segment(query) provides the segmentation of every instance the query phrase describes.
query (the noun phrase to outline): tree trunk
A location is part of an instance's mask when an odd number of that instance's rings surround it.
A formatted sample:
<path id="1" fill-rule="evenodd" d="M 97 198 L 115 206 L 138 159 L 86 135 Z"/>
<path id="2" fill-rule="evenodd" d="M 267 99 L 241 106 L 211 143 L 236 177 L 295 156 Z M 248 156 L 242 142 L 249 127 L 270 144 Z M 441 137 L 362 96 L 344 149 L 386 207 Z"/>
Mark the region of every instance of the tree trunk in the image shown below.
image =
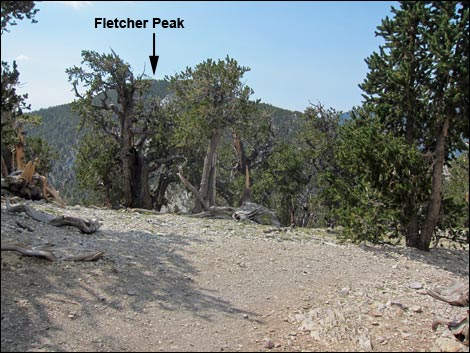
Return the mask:
<path id="1" fill-rule="evenodd" d="M 436 160 L 433 169 L 432 181 L 431 198 L 428 205 L 424 222 L 423 223 L 418 249 L 426 251 L 429 251 L 431 241 L 434 230 L 438 222 L 442 198 L 441 191 L 442 193 L 443 170 L 445 159 L 445 139 L 446 139 L 449 126 L 449 117 L 446 118 L 438 134 L 435 149 L 435 156 Z"/>
<path id="2" fill-rule="evenodd" d="M 2 177 L 5 177 L 9 175 L 9 169 L 6 161 L 3 154 L 3 150 L 2 152 L 1 157 L 1 169 Z"/>
<path id="3" fill-rule="evenodd" d="M 24 168 L 24 159 L 25 155 L 24 148 L 25 144 L 24 139 L 23 127 L 21 125 L 17 130 L 18 141 L 15 145 L 15 151 L 16 169 L 19 170 L 23 170 Z"/>
<path id="4" fill-rule="evenodd" d="M 130 130 L 130 118 L 127 113 L 127 111 L 123 111 L 125 112 L 120 112 L 120 118 L 122 135 L 121 146 L 121 156 L 123 172 L 123 187 L 125 202 L 125 207 L 133 207 L 133 198 L 132 181 L 133 173 L 132 171 L 134 163 L 134 153 L 131 133 Z"/>
<path id="5" fill-rule="evenodd" d="M 245 164 L 245 183 L 243 195 L 241 200 L 241 204 L 245 203 L 246 202 L 251 202 L 251 198 L 250 181 L 250 175 L 249 168 L 248 164 Z"/>
<path id="6" fill-rule="evenodd" d="M 168 174 L 165 173 L 158 178 L 158 181 L 157 188 L 152 191 L 152 201 L 154 209 L 161 212 L 161 208 L 165 205 L 167 205 L 167 201 L 165 197 L 166 191 L 169 185 L 171 180 Z"/>
<path id="7" fill-rule="evenodd" d="M 133 110 L 132 104 L 124 108 L 120 114 L 122 134 L 121 151 L 121 156 L 123 172 L 123 188 L 126 207 L 152 209 L 152 204 L 148 181 L 148 168 L 145 162 L 144 155 L 139 151 L 135 149 L 134 145 L 133 136 L 131 130 L 132 120 L 131 113 Z"/>
<path id="8" fill-rule="evenodd" d="M 200 195 L 203 199 L 208 201 L 207 206 L 214 206 L 216 197 L 216 169 L 217 155 L 216 151 L 219 143 L 220 137 L 220 131 L 214 130 L 210 139 L 206 155 L 204 161 L 203 172 L 202 174 L 199 192 Z M 200 213 L 205 208 L 202 204 L 199 199 L 196 199 L 195 205 L 193 209 L 193 213 Z"/>
<path id="9" fill-rule="evenodd" d="M 134 153 L 131 185 L 132 187 L 132 199 L 131 208 L 137 208 L 152 209 L 152 201 L 149 188 L 148 179 L 148 170 L 143 153 L 139 151 L 134 151 Z"/>
<path id="10" fill-rule="evenodd" d="M 238 170 L 240 174 L 245 176 L 245 182 L 242 197 L 240 201 L 240 205 L 246 202 L 251 202 L 250 179 L 249 165 L 248 165 L 246 156 L 243 144 L 239 135 L 237 132 L 233 132 L 233 144 L 238 160 Z"/>
<path id="11" fill-rule="evenodd" d="M 411 247 L 418 248 L 420 239 L 419 226 L 418 217 L 417 213 L 415 199 L 411 200 L 408 200 L 408 204 L 406 208 L 406 214 L 410 215 L 408 223 L 406 227 L 406 236 L 405 234 L 406 242 L 406 246 Z"/>

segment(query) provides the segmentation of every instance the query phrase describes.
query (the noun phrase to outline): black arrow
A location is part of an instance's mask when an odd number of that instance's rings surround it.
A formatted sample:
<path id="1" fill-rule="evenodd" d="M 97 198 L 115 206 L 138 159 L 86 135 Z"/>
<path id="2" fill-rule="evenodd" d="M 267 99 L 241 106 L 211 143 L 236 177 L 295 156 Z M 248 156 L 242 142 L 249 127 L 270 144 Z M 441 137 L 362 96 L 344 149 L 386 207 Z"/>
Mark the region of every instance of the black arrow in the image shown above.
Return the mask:
<path id="1" fill-rule="evenodd" d="M 155 53 L 155 33 L 153 33 L 153 55 L 151 56 L 149 56 L 153 72 L 154 76 L 155 74 L 156 69 L 158 62 L 159 56 L 156 56 Z"/>

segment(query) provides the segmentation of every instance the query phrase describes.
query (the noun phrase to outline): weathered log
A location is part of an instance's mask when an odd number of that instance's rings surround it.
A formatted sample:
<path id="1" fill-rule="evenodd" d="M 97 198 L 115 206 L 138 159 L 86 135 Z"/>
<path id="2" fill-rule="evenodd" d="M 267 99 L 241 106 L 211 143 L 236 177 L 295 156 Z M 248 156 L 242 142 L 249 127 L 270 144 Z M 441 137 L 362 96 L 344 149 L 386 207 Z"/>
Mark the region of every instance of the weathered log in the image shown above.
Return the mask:
<path id="1" fill-rule="evenodd" d="M 258 204 L 250 202 L 244 202 L 240 208 L 226 207 L 211 207 L 203 212 L 191 215 L 191 217 L 200 218 L 233 219 L 237 221 L 251 221 L 260 224 L 277 226 L 275 227 L 280 227 L 280 223 L 275 213 L 271 210 Z"/>
<path id="2" fill-rule="evenodd" d="M 199 218 L 206 218 L 225 219 L 229 219 L 233 216 L 232 215 L 235 210 L 235 208 L 231 207 L 210 207 L 210 208 L 203 212 L 191 215 L 190 216 L 190 217 Z"/>
<path id="3" fill-rule="evenodd" d="M 469 288 L 467 284 L 456 282 L 448 288 L 444 288 L 432 290 L 428 290 L 427 293 L 434 298 L 445 302 L 451 305 L 464 307 L 469 305 Z M 440 319 L 436 320 L 432 323 L 432 329 L 436 330 L 439 325 L 447 325 L 448 328 L 457 339 L 467 346 L 469 346 L 469 310 L 467 309 L 466 317 L 460 320 L 444 320 Z"/>
<path id="4" fill-rule="evenodd" d="M 80 247 L 55 247 L 49 244 L 45 245 L 40 245 L 32 247 L 23 244 L 1 243 L 1 251 L 15 251 L 27 256 L 43 257 L 51 261 L 93 261 L 98 259 L 104 255 L 103 251 Z"/>
<path id="5" fill-rule="evenodd" d="M 427 293 L 434 298 L 445 302 L 451 305 L 456 306 L 469 307 L 469 289 L 468 285 L 460 282 L 454 282 L 451 286 L 447 288 L 443 288 L 432 290 L 427 290 Z"/>
<path id="6" fill-rule="evenodd" d="M 238 221 L 249 220 L 260 224 L 269 225 L 273 225 L 280 228 L 280 222 L 278 218 L 275 213 L 271 210 L 265 207 L 255 203 L 250 202 L 246 202 L 232 214 L 232 218 Z"/>
<path id="7" fill-rule="evenodd" d="M 72 226 L 77 228 L 83 233 L 90 234 L 95 232 L 99 229 L 100 225 L 98 221 L 88 220 L 84 220 L 80 218 L 68 216 L 59 216 L 55 217 L 51 215 L 38 211 L 24 204 L 18 205 L 11 207 L 7 201 L 7 211 L 14 213 L 19 213 L 24 212 L 30 217 L 37 221 L 49 224 L 55 226 L 59 227 L 64 226 Z"/>
<path id="8" fill-rule="evenodd" d="M 205 210 L 209 209 L 209 205 L 208 201 L 204 199 L 204 198 L 196 188 L 184 177 L 182 167 L 183 166 L 179 166 L 179 171 L 177 175 L 183 183 L 193 194 L 199 201 L 201 204 L 203 209 Z"/>
<path id="9" fill-rule="evenodd" d="M 14 195 L 19 196 L 26 199 L 35 200 L 39 200 L 43 198 L 42 189 L 36 185 L 32 182 L 22 178 L 21 175 L 16 175 L 12 174 L 2 179 L 1 185 L 2 191 L 2 195 L 4 190 L 8 191 Z"/>
<path id="10" fill-rule="evenodd" d="M 1 179 L 2 195 L 5 190 L 19 197 L 31 200 L 38 200 L 43 199 L 48 200 L 48 195 L 52 196 L 57 201 L 62 205 L 66 204 L 60 197 L 58 192 L 52 186 L 48 185 L 47 181 L 45 177 L 34 172 L 35 165 L 29 162 L 24 170 L 18 170 Z"/>

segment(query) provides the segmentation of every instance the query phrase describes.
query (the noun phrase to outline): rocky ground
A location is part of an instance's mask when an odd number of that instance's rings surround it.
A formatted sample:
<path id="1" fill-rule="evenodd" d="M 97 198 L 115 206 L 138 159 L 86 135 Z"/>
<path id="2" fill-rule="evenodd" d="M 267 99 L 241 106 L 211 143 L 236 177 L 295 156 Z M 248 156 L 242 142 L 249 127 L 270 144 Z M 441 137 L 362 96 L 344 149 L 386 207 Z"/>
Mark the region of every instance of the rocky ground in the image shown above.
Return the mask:
<path id="1" fill-rule="evenodd" d="M 30 245 L 50 243 L 60 246 L 83 246 L 104 251 L 105 256 L 95 262 L 51 262 L 43 258 L 23 256 L 15 252 L 1 252 L 1 351 L 436 351 L 468 351 L 442 326 L 432 332 L 431 322 L 439 318 L 450 319 L 463 316 L 466 310 L 432 299 L 425 290 L 445 286 L 456 280 L 468 282 L 468 250 L 438 248 L 426 253 L 402 247 L 342 244 L 337 241 L 334 233 L 317 229 L 294 229 L 271 231 L 270 227 L 227 220 L 199 219 L 173 214 L 150 214 L 72 206 L 64 209 L 50 204 L 32 203 L 33 207 L 50 213 L 97 219 L 103 224 L 98 232 L 87 236 L 70 227 L 59 228 L 37 222 L 21 214 L 9 214 L 2 204 L 1 223 L 2 242 L 19 242 Z M 18 225 L 17 221 L 31 228 L 27 230 Z"/>

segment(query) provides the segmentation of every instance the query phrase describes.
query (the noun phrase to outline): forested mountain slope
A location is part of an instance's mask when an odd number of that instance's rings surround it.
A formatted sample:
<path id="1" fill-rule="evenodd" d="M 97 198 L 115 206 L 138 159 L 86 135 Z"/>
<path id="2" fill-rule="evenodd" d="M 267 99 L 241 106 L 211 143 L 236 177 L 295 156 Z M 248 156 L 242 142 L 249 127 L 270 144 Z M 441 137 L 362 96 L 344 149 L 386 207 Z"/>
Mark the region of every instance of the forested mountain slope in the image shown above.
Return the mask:
<path id="1" fill-rule="evenodd" d="M 81 203 L 83 193 L 78 190 L 77 182 L 75 176 L 74 165 L 80 139 L 85 133 L 79 129 L 80 118 L 77 113 L 73 112 L 70 104 L 64 104 L 38 110 L 31 113 L 42 118 L 42 125 L 28 126 L 26 129 L 28 136 L 35 136 L 40 137 L 48 142 L 50 146 L 58 152 L 59 156 L 53 163 L 53 168 L 48 178 L 53 185 L 69 203 Z M 260 103 L 260 108 L 272 117 L 274 134 L 283 140 L 288 141 L 292 141 L 301 128 L 301 112 L 296 112 L 281 108 L 265 103 Z M 149 95 L 152 96 L 165 97 L 168 93 L 168 82 L 160 80 L 155 82 L 150 88 Z"/>

